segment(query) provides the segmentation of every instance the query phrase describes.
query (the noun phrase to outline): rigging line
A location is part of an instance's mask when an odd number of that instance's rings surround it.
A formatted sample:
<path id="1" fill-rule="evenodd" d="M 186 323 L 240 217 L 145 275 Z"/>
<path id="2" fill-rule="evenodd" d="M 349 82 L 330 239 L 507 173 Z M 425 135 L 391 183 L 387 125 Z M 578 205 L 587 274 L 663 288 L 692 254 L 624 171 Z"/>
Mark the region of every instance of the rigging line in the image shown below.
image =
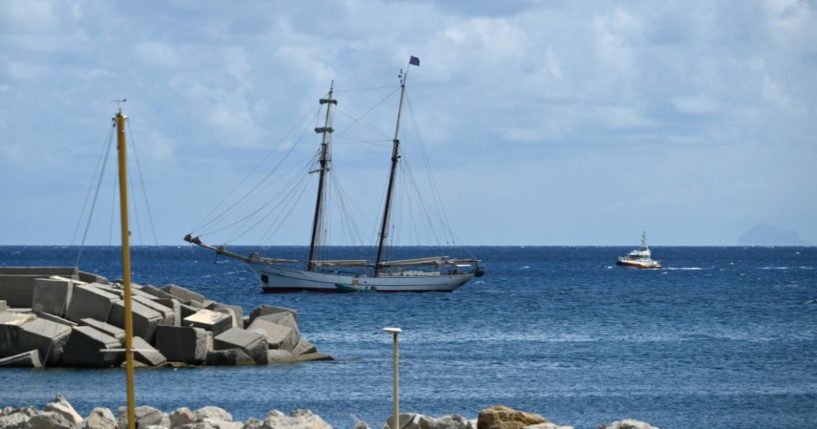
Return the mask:
<path id="1" fill-rule="evenodd" d="M 111 206 L 109 224 L 109 234 L 108 245 L 111 247 L 114 228 L 114 221 L 115 217 L 117 196 L 118 195 L 117 176 L 112 174 L 113 183 L 112 190 Z"/>
<path id="2" fill-rule="evenodd" d="M 106 152 L 112 138 L 114 127 L 109 127 L 107 136 L 99 153 L 99 156 L 97 160 L 91 180 L 88 186 L 80 214 L 77 220 L 74 231 L 72 235 L 71 244 L 75 244 L 76 237 L 88 206 L 93 187 L 93 183 L 97 180 L 97 174 L 99 174 L 99 170 L 108 152 Z"/>
<path id="3" fill-rule="evenodd" d="M 398 87 L 384 97 L 373 106 L 357 119 L 345 128 L 336 134 L 341 135 L 349 129 L 360 121 L 362 121 L 362 118 L 366 116 L 370 113 L 377 107 L 384 102 L 394 94 L 396 93 L 399 88 Z M 376 128 L 379 132 L 384 133 Z"/>
<path id="4" fill-rule="evenodd" d="M 357 207 L 354 203 L 348 196 L 337 177 L 334 173 L 331 177 L 334 183 L 334 187 L 338 196 L 338 201 L 344 218 L 349 225 L 350 229 L 354 236 L 352 241 L 357 240 L 355 244 L 363 245 L 364 242 L 358 226 L 355 222 L 347 205 L 347 199 L 349 199 L 353 206 Z M 362 220 L 368 221 L 364 215 Z M 363 214 L 361 210 L 361 214 Z"/>
<path id="5" fill-rule="evenodd" d="M 138 245 L 143 245 L 143 236 L 141 228 L 141 218 L 140 218 L 138 205 L 136 203 L 136 199 L 135 192 L 129 192 L 128 195 L 134 214 L 137 234 Z M 128 183 L 134 183 L 132 175 L 132 169 L 127 169 L 127 177 Z"/>
<path id="6" fill-rule="evenodd" d="M 308 173 L 298 176 L 298 181 L 294 182 L 290 189 L 290 190 L 270 212 L 270 214 L 276 210 L 277 210 L 285 205 L 292 194 L 294 192 L 305 193 L 306 189 L 310 183 L 310 175 Z M 266 229 L 262 235 L 260 243 L 265 243 L 272 239 L 274 235 L 273 231 L 277 231 L 283 224 L 286 220 L 283 216 L 284 211 L 280 211 L 278 215 L 273 220 Z"/>
<path id="7" fill-rule="evenodd" d="M 300 192 L 293 194 L 298 196 L 292 205 L 291 203 L 290 209 L 284 219 L 288 218 L 291 213 L 297 205 L 300 200 L 303 196 L 305 192 Z M 249 230 L 253 229 L 267 217 L 261 219 L 253 226 L 237 236 L 231 241 L 234 241 L 246 234 Z M 280 227 L 275 229 L 275 233 Z"/>
<path id="8" fill-rule="evenodd" d="M 416 182 L 410 163 L 404 160 L 404 170 L 420 203 L 421 212 L 429 225 L 432 235 L 438 246 L 441 244 L 441 240 L 434 225 L 434 223 L 428 210 L 428 205 L 422 195 Z"/>
<path id="9" fill-rule="evenodd" d="M 218 220 L 231 211 L 245 199 L 254 192 L 278 169 L 294 150 L 300 142 L 308 130 L 308 127 L 291 146 L 285 154 L 267 175 L 265 176 L 254 186 L 236 201 L 221 213 L 194 230 L 200 230 L 205 228 Z M 228 199 L 250 176 L 266 159 L 272 152 L 271 152 L 260 161 L 222 202 L 215 209 L 211 211 L 205 219 L 215 212 L 217 208 L 224 204 Z M 287 133 L 284 139 L 296 129 L 301 126 L 304 121 L 311 115 L 307 115 L 294 127 Z M 314 116 L 317 118 L 320 112 L 320 105 L 314 112 Z"/>
<path id="10" fill-rule="evenodd" d="M 352 120 L 351 124 L 342 130 L 339 134 L 340 136 L 344 136 L 348 134 L 350 128 L 358 124 L 366 125 L 370 129 L 380 134 L 385 138 L 389 138 L 389 134 L 373 123 L 362 119 L 366 116 L 380 104 L 381 104 L 386 100 L 383 100 L 371 108 L 364 115 L 357 115 L 355 111 L 349 112 L 352 114 L 347 114 L 345 110 L 351 110 L 351 108 L 347 107 L 339 111 L 339 115 L 351 118 Z"/>
<path id="11" fill-rule="evenodd" d="M 232 227 L 239 224 L 245 224 L 254 216 L 270 205 L 276 199 L 272 198 L 272 199 L 255 210 L 238 220 L 230 224 L 218 229 L 214 230 L 208 231 L 208 234 L 213 233 L 219 232 Z M 310 159 L 310 165 L 314 164 L 315 156 L 311 156 Z M 308 176 L 308 173 L 302 175 L 296 176 L 295 179 L 299 179 L 305 176 Z M 234 241 L 234 239 L 227 241 L 229 242 Z M 239 231 L 243 231 L 240 228 Z M 274 197 L 278 195 L 277 193 Z"/>
<path id="12" fill-rule="evenodd" d="M 294 202 L 291 206 L 290 210 L 287 214 L 282 210 L 266 230 L 261 242 L 266 242 L 272 239 L 278 231 L 283 226 L 292 210 L 299 200 L 300 198 Z M 299 192 L 292 194 L 293 195 L 304 195 L 304 192 L 308 185 L 308 181 L 304 181 L 301 187 Z"/>
<path id="13" fill-rule="evenodd" d="M 108 141 L 106 145 L 105 153 L 99 176 L 89 212 L 88 219 L 86 224 L 77 258 L 75 262 L 75 268 L 79 268 L 79 264 L 81 259 L 94 211 L 106 165 L 109 157 L 113 132 L 111 132 L 108 137 Z"/>
<path id="14" fill-rule="evenodd" d="M 346 89 L 336 89 L 333 91 L 337 93 L 344 92 L 355 92 L 372 90 L 389 89 L 393 88 L 394 87 L 393 83 L 392 85 L 388 85 L 373 87 L 354 88 Z"/>
<path id="15" fill-rule="evenodd" d="M 135 141 L 135 134 L 131 125 L 130 124 L 130 117 L 126 117 L 126 123 L 127 129 L 130 134 L 129 142 L 134 154 L 134 158 L 136 166 L 146 210 L 148 214 L 148 218 L 155 245 L 158 246 L 158 240 L 156 232 L 151 209 L 147 195 L 143 174 Z"/>

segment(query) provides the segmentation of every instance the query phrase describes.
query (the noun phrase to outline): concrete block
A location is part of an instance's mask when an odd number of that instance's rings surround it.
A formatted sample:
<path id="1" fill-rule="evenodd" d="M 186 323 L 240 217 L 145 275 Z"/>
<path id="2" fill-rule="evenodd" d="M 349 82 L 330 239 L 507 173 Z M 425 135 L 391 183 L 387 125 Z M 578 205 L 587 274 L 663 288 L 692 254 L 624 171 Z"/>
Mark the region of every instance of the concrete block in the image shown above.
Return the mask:
<path id="1" fill-rule="evenodd" d="M 15 307 L 30 308 L 32 301 L 35 276 L 25 275 L 19 275 L 9 274 L 7 275 L 0 275 L 0 299 L 5 300 L 9 307 Z"/>
<path id="2" fill-rule="evenodd" d="M 120 341 L 120 345 L 124 343 L 126 333 L 124 329 L 118 327 L 107 323 L 90 318 L 80 319 L 80 324 L 83 326 L 90 326 L 110 336 L 115 338 Z"/>
<path id="3" fill-rule="evenodd" d="M 78 280 L 87 283 L 110 284 L 109 280 L 103 276 L 97 274 L 84 272 L 83 271 L 79 271 L 76 276 Z"/>
<path id="4" fill-rule="evenodd" d="M 314 353 L 309 353 L 296 356 L 296 358 L 299 362 L 312 361 L 333 361 L 334 359 L 332 356 L 316 352 Z"/>
<path id="5" fill-rule="evenodd" d="M 293 354 L 299 355 L 313 353 L 317 352 L 316 347 L 310 342 L 302 338 L 292 350 Z"/>
<path id="6" fill-rule="evenodd" d="M 284 363 L 293 363 L 297 362 L 296 356 L 292 352 L 285 350 L 268 350 L 267 355 L 267 360 L 269 364 Z"/>
<path id="7" fill-rule="evenodd" d="M 215 350 L 208 351 L 206 361 L 206 365 L 253 365 L 257 362 L 240 349 L 236 348 L 235 349 Z"/>
<path id="8" fill-rule="evenodd" d="M 37 317 L 52 321 L 53 322 L 65 325 L 65 326 L 72 327 L 79 325 L 74 322 L 55 315 L 43 312 L 36 312 Z"/>
<path id="9" fill-rule="evenodd" d="M 158 312 L 162 315 L 162 319 L 160 324 L 174 326 L 176 319 L 176 315 L 172 308 L 163 305 L 150 298 L 142 296 L 133 296 L 133 301 L 141 304 L 153 310 Z"/>
<path id="10" fill-rule="evenodd" d="M 20 326 L 34 319 L 36 316 L 30 313 L 19 313 L 6 311 L 0 313 L 0 357 L 6 357 L 15 355 L 21 352 L 18 347 Z"/>
<path id="11" fill-rule="evenodd" d="M 168 325 L 177 326 L 181 326 L 181 322 L 183 318 L 195 313 L 195 310 L 190 312 L 183 316 L 182 309 L 181 310 L 182 304 L 177 299 L 171 298 L 156 298 L 155 302 L 165 307 L 172 309 L 173 313 L 173 323 Z"/>
<path id="12" fill-rule="evenodd" d="M 183 319 L 182 325 L 198 327 L 212 332 L 217 335 L 231 328 L 232 328 L 232 316 L 229 314 L 203 309 L 194 314 Z"/>
<path id="13" fill-rule="evenodd" d="M 143 292 L 151 295 L 157 298 L 166 299 L 179 299 L 172 295 L 160 289 L 148 284 L 143 286 L 141 290 Z"/>
<path id="14" fill-rule="evenodd" d="M 247 331 L 240 328 L 232 328 L 214 337 L 213 342 L 213 346 L 215 350 L 223 350 L 235 348 L 239 348 L 245 352 L 259 364 L 263 364 L 267 363 L 267 353 L 268 347 L 265 335 L 261 333 L 252 331 Z"/>
<path id="15" fill-rule="evenodd" d="M 197 364 L 204 362 L 207 356 L 207 342 L 208 336 L 205 330 L 199 328 L 187 327 L 157 326 L 154 343 L 157 350 L 165 356 L 170 361 L 183 362 Z"/>
<path id="16" fill-rule="evenodd" d="M 7 306 L 7 301 L 3 300 L 0 300 L 0 312 L 6 310 Z"/>
<path id="17" fill-rule="evenodd" d="M 119 340 L 89 326 L 78 326 L 72 330 L 62 354 L 62 363 L 69 366 L 90 367 L 107 367 L 119 365 L 124 359 L 124 353 L 118 352 L 102 352 L 103 349 L 116 349 L 121 348 Z"/>
<path id="18" fill-rule="evenodd" d="M 68 326 L 41 318 L 37 318 L 24 324 L 19 328 L 17 350 L 22 351 L 37 349 L 40 354 L 41 362 L 51 365 L 58 363 L 62 355 L 67 340 L 71 332 L 72 328 Z"/>
<path id="19" fill-rule="evenodd" d="M 262 318 L 256 318 L 249 326 L 246 330 L 262 333 L 267 340 L 268 348 L 273 349 L 281 349 L 291 351 L 298 344 L 299 336 L 291 327 L 280 325 L 266 321 Z"/>
<path id="20" fill-rule="evenodd" d="M 232 327 L 243 328 L 243 308 L 239 306 L 232 305 L 214 302 L 206 307 L 209 309 L 215 311 L 226 312 L 231 314 L 232 320 Z"/>
<path id="21" fill-rule="evenodd" d="M 73 286 L 73 281 L 48 278 L 37 278 L 34 283 L 32 301 L 31 307 L 34 312 L 43 312 L 52 314 L 58 316 L 63 316 L 71 298 Z"/>
<path id="22" fill-rule="evenodd" d="M 91 318 L 102 321 L 107 321 L 112 306 L 119 298 L 115 295 L 101 290 L 90 285 L 75 285 L 72 291 L 71 298 L 64 316 L 70 320 L 77 322 L 85 318 Z"/>
<path id="23" fill-rule="evenodd" d="M 262 305 L 250 313 L 250 323 L 259 316 L 266 315 L 276 314 L 281 313 L 288 313 L 292 315 L 294 320 L 297 321 L 297 311 L 289 308 L 269 305 Z"/>
<path id="24" fill-rule="evenodd" d="M 205 298 L 204 296 L 198 293 L 180 286 L 173 284 L 167 284 L 160 289 L 175 297 L 184 303 L 188 304 L 192 301 L 198 302 L 200 303 L 204 302 Z"/>
<path id="25" fill-rule="evenodd" d="M 183 303 L 179 302 L 181 316 L 181 320 L 182 320 L 194 314 L 200 310 L 200 309 Z"/>
<path id="26" fill-rule="evenodd" d="M 158 351 L 142 338 L 140 337 L 133 337 L 133 349 L 137 351 L 134 352 L 134 359 L 147 365 L 153 367 L 164 365 L 167 361 L 166 357 Z"/>
<path id="27" fill-rule="evenodd" d="M 163 318 L 162 314 L 137 302 L 134 300 L 131 305 L 131 309 L 133 325 L 133 335 L 142 337 L 148 341 L 152 341 L 156 327 Z M 125 329 L 125 304 L 121 300 L 113 303 L 107 322 L 113 325 Z"/>
<path id="28" fill-rule="evenodd" d="M 38 350 L 31 350 L 26 352 L 4 358 L 0 358 L 0 367 L 14 367 L 37 368 L 42 368 Z"/>

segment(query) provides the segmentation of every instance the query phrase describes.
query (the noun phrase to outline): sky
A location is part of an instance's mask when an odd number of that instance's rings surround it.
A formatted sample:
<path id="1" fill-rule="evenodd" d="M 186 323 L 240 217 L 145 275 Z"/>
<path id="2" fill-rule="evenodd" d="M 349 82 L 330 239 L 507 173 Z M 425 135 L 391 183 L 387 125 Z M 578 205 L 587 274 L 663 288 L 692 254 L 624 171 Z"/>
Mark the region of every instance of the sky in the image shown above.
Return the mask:
<path id="1" fill-rule="evenodd" d="M 136 243 L 179 245 L 226 196 L 265 173 L 295 145 L 295 158 L 317 149 L 321 138 L 312 133 L 299 142 L 287 131 L 312 113 L 333 80 L 337 91 L 339 124 L 398 86 L 397 75 L 411 54 L 421 59 L 420 67 L 411 67 L 407 85 L 412 114 L 403 129 L 419 129 L 455 241 L 467 245 L 636 245 L 645 229 L 653 245 L 733 245 L 743 233 L 762 223 L 797 232 L 804 241 L 817 244 L 817 4 L 810 0 L 718 1 L 346 1 L 149 1 L 141 2 L 4 0 L 0 8 L 0 245 L 79 244 L 84 228 L 83 212 L 117 105 L 113 100 L 125 98 L 131 141 L 136 148 L 142 179 L 132 171 L 134 207 L 146 198 Z M 389 161 L 390 145 L 345 144 L 338 135 L 333 162 L 345 190 L 376 223 Z M 108 165 L 86 244 L 119 244 L 113 231 L 114 175 Z M 270 238 L 248 233 L 232 244 L 307 244 L 312 195 L 293 214 L 295 220 Z M 393 130 L 398 99 L 392 94 L 382 112 L 367 117 L 385 142 Z"/>

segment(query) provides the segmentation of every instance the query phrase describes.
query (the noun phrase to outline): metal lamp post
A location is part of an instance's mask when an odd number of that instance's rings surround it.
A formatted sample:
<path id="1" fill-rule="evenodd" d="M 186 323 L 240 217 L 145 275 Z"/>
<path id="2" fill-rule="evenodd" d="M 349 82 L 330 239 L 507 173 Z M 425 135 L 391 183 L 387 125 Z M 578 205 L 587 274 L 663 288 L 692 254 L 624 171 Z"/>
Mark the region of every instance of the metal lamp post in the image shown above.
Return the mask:
<path id="1" fill-rule="evenodd" d="M 385 327 L 384 331 L 393 334 L 393 412 L 392 429 L 400 429 L 399 414 L 399 367 L 398 334 L 402 332 L 400 328 L 396 327 Z"/>

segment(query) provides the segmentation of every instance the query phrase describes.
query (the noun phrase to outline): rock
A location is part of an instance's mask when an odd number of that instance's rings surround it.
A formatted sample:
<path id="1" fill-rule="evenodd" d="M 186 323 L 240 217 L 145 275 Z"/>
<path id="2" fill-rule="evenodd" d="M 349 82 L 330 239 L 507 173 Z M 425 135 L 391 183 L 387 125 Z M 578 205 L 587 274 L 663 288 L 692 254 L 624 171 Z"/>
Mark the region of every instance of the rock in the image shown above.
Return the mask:
<path id="1" fill-rule="evenodd" d="M 0 359 L 0 367 L 14 367 L 37 368 L 42 368 L 42 366 L 38 350 L 30 350 L 30 351 Z M 0 428 L 4 428 L 1 424 Z"/>
<path id="2" fill-rule="evenodd" d="M 72 281 L 65 279 L 65 280 L 49 278 L 39 278 L 34 280 L 34 284 L 32 296 L 32 302 L 31 307 L 34 312 L 43 312 L 53 314 L 57 316 L 63 316 L 71 297 L 72 293 L 73 285 Z"/>
<path id="3" fill-rule="evenodd" d="M 195 420 L 198 421 L 202 421 L 206 419 L 228 422 L 232 422 L 233 418 L 231 414 L 225 410 L 219 407 L 213 406 L 206 406 L 198 409 L 194 412 Z"/>
<path id="4" fill-rule="evenodd" d="M 155 330 L 161 320 L 163 320 L 163 315 L 157 311 L 139 303 L 133 300 L 131 307 L 133 326 L 133 335 L 141 337 L 148 341 L 152 341 Z M 116 301 L 112 305 L 108 320 L 109 324 L 125 329 L 125 304 L 121 301 Z"/>
<path id="5" fill-rule="evenodd" d="M 174 361 L 198 364 L 204 362 L 207 356 L 207 334 L 203 329 L 190 327 L 182 327 L 158 326 L 155 335 L 155 347 L 170 361 Z"/>
<path id="6" fill-rule="evenodd" d="M 548 422 L 546 423 L 541 423 L 524 427 L 523 429 L 574 429 L 574 426 L 565 426 L 556 424 L 552 422 Z"/>
<path id="7" fill-rule="evenodd" d="M 194 314 L 183 319 L 182 324 L 186 326 L 192 326 L 201 328 L 213 332 L 214 335 L 218 335 L 227 330 L 232 328 L 232 315 L 205 309 L 201 309 Z"/>
<path id="8" fill-rule="evenodd" d="M 149 426 L 160 426 L 166 428 L 170 427 L 170 421 L 168 415 L 155 408 L 148 406 L 139 406 L 134 408 L 136 424 L 138 428 L 146 428 Z M 118 414 L 118 424 L 120 428 L 127 428 L 127 407 L 119 407 Z"/>
<path id="9" fill-rule="evenodd" d="M 24 412 L 15 411 L 4 415 L 0 416 L 0 428 L 5 429 L 23 429 L 31 416 Z"/>
<path id="10" fill-rule="evenodd" d="M 149 366 L 154 367 L 161 366 L 167 362 L 167 358 L 154 348 L 146 341 L 140 337 L 133 337 L 133 349 L 137 351 L 134 352 L 134 359 Z"/>
<path id="11" fill-rule="evenodd" d="M 37 414 L 31 417 L 25 424 L 25 429 L 73 429 L 75 425 L 74 423 L 70 422 L 62 415 L 56 412 L 50 411 L 45 411 Z"/>
<path id="12" fill-rule="evenodd" d="M 364 421 L 360 420 L 358 420 L 353 427 L 353 429 L 371 429 L 369 425 Z"/>
<path id="13" fill-rule="evenodd" d="M 107 321 L 113 303 L 119 300 L 118 296 L 95 287 L 92 285 L 75 285 L 72 290 L 72 295 L 65 313 L 65 317 L 70 320 L 77 322 L 85 318 L 90 318 L 101 321 Z"/>
<path id="14" fill-rule="evenodd" d="M 282 313 L 286 313 L 291 314 L 297 322 L 297 311 L 293 309 L 282 307 L 267 305 L 261 305 L 261 306 L 252 311 L 249 316 L 249 322 L 252 323 L 258 316 L 274 314 Z"/>
<path id="15" fill-rule="evenodd" d="M 182 407 L 169 414 L 170 428 L 175 428 L 195 422 L 195 414 L 188 407 Z"/>
<path id="16" fill-rule="evenodd" d="M 286 363 L 294 363 L 298 361 L 296 356 L 291 352 L 284 350 L 267 350 L 267 363 L 271 364 Z"/>
<path id="17" fill-rule="evenodd" d="M 70 404 L 61 394 L 57 394 L 54 400 L 46 405 L 43 410 L 47 412 L 55 412 L 63 416 L 67 421 L 73 425 L 77 425 L 82 423 L 83 419 Z"/>
<path id="18" fill-rule="evenodd" d="M 256 418 L 251 417 L 246 421 L 242 427 L 242 429 L 262 429 L 264 424 L 264 422 Z"/>
<path id="19" fill-rule="evenodd" d="M 105 322 L 96 320 L 91 318 L 84 318 L 79 321 L 79 324 L 83 326 L 90 326 L 98 330 L 123 342 L 126 334 L 125 330 L 116 326 L 109 324 Z"/>
<path id="20" fill-rule="evenodd" d="M 87 418 L 82 422 L 81 429 L 118 429 L 117 421 L 113 413 L 110 409 L 102 407 L 98 407 L 93 409 Z"/>
<path id="21" fill-rule="evenodd" d="M 296 346 L 292 350 L 292 352 L 297 355 L 307 354 L 312 353 L 316 353 L 317 351 L 316 347 L 310 342 L 302 338 L 298 342 Z"/>
<path id="22" fill-rule="evenodd" d="M 273 323 L 259 317 L 254 320 L 247 328 L 248 331 L 253 331 L 262 333 L 265 337 L 269 348 L 274 349 L 293 350 L 298 343 L 299 339 L 297 332 L 290 327 Z"/>
<path id="23" fill-rule="evenodd" d="M 222 350 L 226 349 L 239 348 L 245 352 L 259 364 L 267 364 L 267 353 L 268 347 L 265 335 L 257 332 L 244 330 L 240 328 L 231 328 L 214 337 L 213 344 L 215 350 Z"/>
<path id="24" fill-rule="evenodd" d="M 120 344 L 119 340 L 89 326 L 78 326 L 72 330 L 64 349 L 62 356 L 63 363 L 69 365 L 85 367 L 102 367 L 115 366 L 122 362 L 124 358 L 124 354 L 120 352 L 101 352 L 102 349 L 120 348 Z"/>
<path id="25" fill-rule="evenodd" d="M 162 287 L 161 290 L 175 297 L 184 303 L 189 305 L 191 301 L 194 302 L 203 303 L 205 299 L 203 295 L 177 285 L 173 284 L 169 284 Z"/>
<path id="26" fill-rule="evenodd" d="M 400 414 L 401 429 L 476 429 L 473 423 L 464 417 L 459 415 L 449 415 L 438 418 L 412 413 Z M 383 428 L 391 428 L 392 418 L 388 418 Z"/>
<path id="27" fill-rule="evenodd" d="M 59 362 L 69 335 L 72 329 L 71 327 L 40 318 L 36 318 L 20 326 L 17 335 L 17 351 L 24 351 L 37 349 L 40 355 L 40 362 L 48 364 L 55 364 Z"/>
<path id="28" fill-rule="evenodd" d="M 478 419 L 478 429 L 520 429 L 526 426 L 535 425 L 541 423 L 548 423 L 548 420 L 539 415 L 516 410 L 502 405 L 497 405 L 481 410 Z"/>
<path id="29" fill-rule="evenodd" d="M 256 364 L 255 360 L 248 355 L 242 349 L 234 348 L 236 349 L 218 350 L 211 350 L 207 352 L 205 363 L 207 365 L 252 365 Z"/>
<path id="30" fill-rule="evenodd" d="M 609 423 L 599 425 L 599 429 L 658 429 L 657 427 L 653 426 L 648 423 L 632 419 L 623 419 L 625 420 L 616 421 Z"/>
<path id="31" fill-rule="evenodd" d="M 309 410 L 303 410 L 299 409 L 292 412 L 290 416 L 287 416 L 281 412 L 276 410 L 270 411 L 265 418 L 263 428 L 266 429 L 332 429 L 332 426 L 330 425 L 320 417 L 314 414 Z"/>

